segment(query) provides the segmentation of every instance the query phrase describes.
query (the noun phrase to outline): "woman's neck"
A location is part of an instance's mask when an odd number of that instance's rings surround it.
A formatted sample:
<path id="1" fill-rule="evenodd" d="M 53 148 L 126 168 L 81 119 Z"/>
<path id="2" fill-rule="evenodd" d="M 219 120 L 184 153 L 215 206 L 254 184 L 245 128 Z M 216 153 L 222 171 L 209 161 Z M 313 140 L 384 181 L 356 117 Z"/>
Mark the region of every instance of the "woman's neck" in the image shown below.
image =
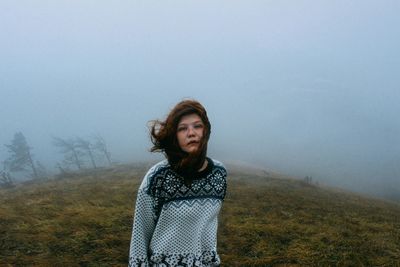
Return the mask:
<path id="1" fill-rule="evenodd" d="M 205 159 L 203 164 L 202 167 L 197 171 L 199 172 L 203 171 L 205 168 L 206 170 L 206 168 L 208 165 L 208 161 L 209 160 Z"/>

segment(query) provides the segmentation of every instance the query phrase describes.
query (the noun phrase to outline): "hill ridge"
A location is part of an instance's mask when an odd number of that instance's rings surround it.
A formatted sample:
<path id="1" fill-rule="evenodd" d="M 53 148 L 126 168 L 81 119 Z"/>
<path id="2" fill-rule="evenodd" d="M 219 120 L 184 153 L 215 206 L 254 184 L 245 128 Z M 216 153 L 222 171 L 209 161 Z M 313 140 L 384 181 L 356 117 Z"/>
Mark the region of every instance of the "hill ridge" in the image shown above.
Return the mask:
<path id="1" fill-rule="evenodd" d="M 223 264 L 227 266 L 270 266 L 279 265 L 302 266 L 324 265 L 355 266 L 400 266 L 400 204 L 364 197 L 357 194 L 340 192 L 294 179 L 283 179 L 270 173 L 256 174 L 236 171 L 232 169 L 229 173 L 228 190 L 220 218 L 218 248 Z M 126 266 L 130 237 L 136 191 L 149 165 L 144 163 L 135 165 L 125 164 L 101 170 L 74 173 L 70 176 L 36 183 L 19 185 L 14 189 L 0 189 L 0 264 L 46 266 L 51 265 L 86 266 L 97 265 Z"/>

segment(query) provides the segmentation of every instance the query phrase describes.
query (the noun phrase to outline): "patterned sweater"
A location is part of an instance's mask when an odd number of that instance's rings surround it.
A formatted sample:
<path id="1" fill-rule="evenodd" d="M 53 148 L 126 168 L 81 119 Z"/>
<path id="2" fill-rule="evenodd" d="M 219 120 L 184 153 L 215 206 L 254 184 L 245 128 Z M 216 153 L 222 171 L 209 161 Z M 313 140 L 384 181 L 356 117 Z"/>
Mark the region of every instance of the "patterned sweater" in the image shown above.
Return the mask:
<path id="1" fill-rule="evenodd" d="M 220 266 L 220 259 L 216 251 L 217 239 L 218 215 L 226 193 L 226 170 L 220 162 L 207 157 L 208 165 L 205 170 L 197 173 L 190 185 L 186 185 L 183 179 L 179 174 L 172 170 L 167 160 L 162 161 L 154 165 L 146 174 L 138 191 L 130 248 L 129 261 L 129 267 L 134 266 Z"/>

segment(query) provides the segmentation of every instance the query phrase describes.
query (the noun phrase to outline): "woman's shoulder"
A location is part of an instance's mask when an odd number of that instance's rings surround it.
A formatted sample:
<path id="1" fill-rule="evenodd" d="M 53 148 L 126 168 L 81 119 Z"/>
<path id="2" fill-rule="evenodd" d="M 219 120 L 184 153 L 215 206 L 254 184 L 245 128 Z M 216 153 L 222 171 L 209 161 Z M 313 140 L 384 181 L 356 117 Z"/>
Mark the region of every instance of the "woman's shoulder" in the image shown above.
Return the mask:
<path id="1" fill-rule="evenodd" d="M 165 171 L 165 170 L 170 168 L 170 166 L 168 160 L 165 159 L 151 166 L 146 173 L 143 179 L 142 183 L 141 188 L 145 188 L 148 187 L 154 182 L 155 178 Z"/>
<path id="2" fill-rule="evenodd" d="M 151 175 L 149 174 L 155 173 L 161 169 L 166 168 L 170 166 L 168 160 L 166 159 L 163 160 L 158 162 L 150 167 L 149 170 L 148 170 L 146 175 Z"/>
<path id="3" fill-rule="evenodd" d="M 212 158 L 210 158 L 212 161 L 214 169 L 215 168 L 221 169 L 225 172 L 226 172 L 226 168 L 224 164 L 220 161 Z"/>

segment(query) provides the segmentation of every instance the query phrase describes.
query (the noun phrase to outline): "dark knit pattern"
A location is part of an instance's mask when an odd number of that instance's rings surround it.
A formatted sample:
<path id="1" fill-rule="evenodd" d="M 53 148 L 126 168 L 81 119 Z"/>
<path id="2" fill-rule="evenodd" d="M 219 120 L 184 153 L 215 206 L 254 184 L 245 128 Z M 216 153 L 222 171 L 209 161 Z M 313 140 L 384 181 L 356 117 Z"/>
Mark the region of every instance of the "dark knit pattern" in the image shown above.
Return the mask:
<path id="1" fill-rule="evenodd" d="M 148 267 L 152 266 L 165 267 L 185 266 L 210 267 L 220 266 L 220 259 L 216 251 L 217 241 L 218 216 L 225 196 L 227 187 L 226 180 L 226 170 L 220 162 L 207 158 L 209 163 L 205 170 L 196 173 L 187 180 L 171 168 L 167 161 L 160 162 L 152 167 L 146 174 L 138 191 L 130 250 L 129 267 Z"/>
<path id="2" fill-rule="evenodd" d="M 150 182 L 148 188 L 146 188 L 146 192 L 154 198 L 154 211 L 157 219 L 164 204 L 178 200 L 185 200 L 207 198 L 224 199 L 226 192 L 226 169 L 220 166 L 215 166 L 206 176 L 194 180 L 190 185 L 185 185 L 184 178 L 168 167 L 164 167 L 155 170 L 153 174 L 150 177 Z"/>

